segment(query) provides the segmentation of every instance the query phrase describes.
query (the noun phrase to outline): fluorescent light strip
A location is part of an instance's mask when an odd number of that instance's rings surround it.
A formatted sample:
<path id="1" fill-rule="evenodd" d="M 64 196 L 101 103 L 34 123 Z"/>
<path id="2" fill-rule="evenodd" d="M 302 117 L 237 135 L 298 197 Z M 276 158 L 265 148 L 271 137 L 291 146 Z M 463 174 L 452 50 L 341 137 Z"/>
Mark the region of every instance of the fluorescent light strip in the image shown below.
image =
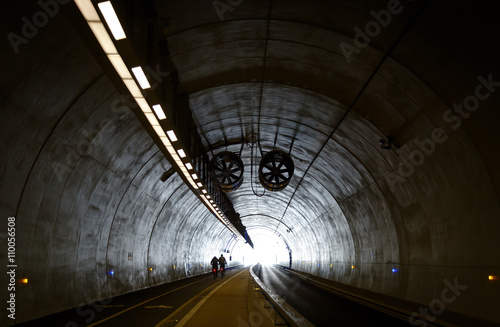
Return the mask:
<path id="1" fill-rule="evenodd" d="M 168 132 L 167 130 L 167 134 L 168 136 L 172 143 L 173 142 L 174 142 L 178 140 L 174 131 L 173 130 L 169 130 Z"/>
<path id="2" fill-rule="evenodd" d="M 159 137 L 166 136 L 162 128 L 158 125 L 154 125 L 153 127 L 155 130 L 155 131 Z"/>
<path id="3" fill-rule="evenodd" d="M 204 185 L 200 182 L 193 181 L 198 178 L 197 174 L 190 174 L 187 169 L 192 170 L 193 168 L 191 163 L 184 164 L 180 158 L 187 157 L 183 149 L 175 150 L 171 143 L 178 140 L 174 130 L 167 131 L 168 138 L 154 115 L 148 103 L 143 96 L 141 91 L 135 81 L 130 74 L 127 67 L 122 58 L 118 53 L 115 46 L 91 2 L 87 0 L 75 0 L 76 4 L 89 25 L 99 43 L 116 71 L 152 126 L 167 150 L 173 159 L 194 189 L 198 189 Z M 202 197 L 203 200 L 218 219 L 223 223 L 228 221 L 220 212 L 213 200 L 206 200 L 211 198 L 206 189 L 202 189 L 203 194 L 207 194 L 206 198 Z M 131 69 L 143 89 L 149 88 L 150 85 L 141 67 L 138 66 Z M 108 2 L 119 25 L 119 21 L 115 14 L 109 1 L 98 5 L 116 40 L 127 37 L 124 34 L 120 36 L 113 33 L 112 23 L 106 18 L 105 9 Z M 160 105 L 156 105 L 152 107 L 159 119 L 166 119 L 164 112 Z M 233 233 L 237 234 L 232 227 L 226 223 Z"/>
<path id="4" fill-rule="evenodd" d="M 98 14 L 91 2 L 92 1 L 86 0 L 75 0 L 75 2 L 79 9 L 82 14 L 87 21 L 100 21 L 99 15 Z"/>
<path id="5" fill-rule="evenodd" d="M 98 3 L 98 6 L 115 39 L 115 40 L 119 40 L 127 38 L 126 37 L 125 33 L 110 1 L 105 2 Z"/>
<path id="6" fill-rule="evenodd" d="M 172 147 L 174 146 L 171 146 L 167 148 L 169 153 L 175 161 L 175 158 L 178 158 L 178 156 L 175 150 L 176 149 Z"/>
<path id="7" fill-rule="evenodd" d="M 136 97 L 135 99 L 137 103 L 145 115 L 147 113 L 153 114 L 152 113 L 151 107 L 150 109 L 148 102 L 145 99 L 145 98 L 141 96 L 142 97 Z"/>
<path id="8" fill-rule="evenodd" d="M 144 114 L 149 122 L 153 127 L 158 125 L 157 122 L 156 118 L 153 113 L 144 113 Z"/>
<path id="9" fill-rule="evenodd" d="M 171 146 L 169 141 L 167 137 L 160 137 L 161 140 L 165 147 L 168 149 L 169 146 Z"/>
<path id="10" fill-rule="evenodd" d="M 122 79 L 122 80 L 128 89 L 131 94 L 134 98 L 141 98 L 142 96 L 142 94 L 139 88 L 136 83 L 133 79 Z"/>
<path id="11" fill-rule="evenodd" d="M 108 58 L 119 75 L 121 79 L 132 79 L 132 77 L 127 67 L 122 58 L 119 54 L 107 54 Z"/>
<path id="12" fill-rule="evenodd" d="M 142 89 L 147 89 L 151 87 L 147 78 L 142 68 L 143 67 L 137 66 L 131 69 L 138 82 Z"/>
<path id="13" fill-rule="evenodd" d="M 106 30 L 102 22 L 98 21 L 99 22 L 93 21 L 87 21 L 90 27 L 99 43 L 106 54 L 117 54 L 117 50 L 112 40 Z"/>
<path id="14" fill-rule="evenodd" d="M 152 107 L 154 110 L 156 114 L 160 120 L 166 119 L 166 116 L 162 108 L 158 103 L 157 105 L 153 105 Z"/>

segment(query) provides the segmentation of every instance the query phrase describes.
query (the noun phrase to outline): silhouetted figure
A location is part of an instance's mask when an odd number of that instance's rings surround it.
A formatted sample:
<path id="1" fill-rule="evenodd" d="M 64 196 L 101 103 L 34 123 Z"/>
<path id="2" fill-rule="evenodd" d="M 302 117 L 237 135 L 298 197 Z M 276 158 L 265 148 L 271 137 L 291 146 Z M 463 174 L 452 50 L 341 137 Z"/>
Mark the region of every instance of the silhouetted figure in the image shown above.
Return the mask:
<path id="1" fill-rule="evenodd" d="M 216 278 L 218 274 L 218 265 L 219 261 L 216 256 L 214 256 L 211 261 L 212 269 L 214 273 L 214 278 Z"/>

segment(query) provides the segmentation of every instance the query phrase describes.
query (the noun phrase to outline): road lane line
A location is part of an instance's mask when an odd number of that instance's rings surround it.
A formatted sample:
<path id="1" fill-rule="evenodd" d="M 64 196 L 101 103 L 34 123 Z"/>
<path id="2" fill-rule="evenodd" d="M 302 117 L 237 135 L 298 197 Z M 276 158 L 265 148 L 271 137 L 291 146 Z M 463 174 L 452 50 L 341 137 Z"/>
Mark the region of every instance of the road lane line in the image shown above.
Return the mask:
<path id="1" fill-rule="evenodd" d="M 89 325 L 86 327 L 92 327 L 111 319 L 128 311 L 144 304 L 151 301 L 170 293 L 171 293 L 186 287 L 197 283 L 209 278 L 211 277 L 208 277 L 192 283 L 191 283 L 173 290 L 169 291 L 165 293 L 150 299 L 119 312 L 111 316 Z"/>
<path id="2" fill-rule="evenodd" d="M 210 289 L 214 287 L 220 283 L 220 281 L 204 289 L 200 292 L 194 296 L 188 301 L 186 302 L 165 318 L 155 325 L 154 327 L 160 327 L 164 326 L 167 322 L 171 320 L 181 311 L 188 305 L 193 301 L 202 296 L 202 294 L 206 292 Z"/>
<path id="3" fill-rule="evenodd" d="M 228 282 L 239 275 L 247 270 L 248 269 L 245 269 L 233 276 L 229 279 L 220 284 L 220 285 L 213 290 L 199 302 L 197 303 L 193 309 L 180 320 L 178 324 L 174 325 L 177 327 L 181 327 L 185 325 L 199 309 L 215 292 Z"/>

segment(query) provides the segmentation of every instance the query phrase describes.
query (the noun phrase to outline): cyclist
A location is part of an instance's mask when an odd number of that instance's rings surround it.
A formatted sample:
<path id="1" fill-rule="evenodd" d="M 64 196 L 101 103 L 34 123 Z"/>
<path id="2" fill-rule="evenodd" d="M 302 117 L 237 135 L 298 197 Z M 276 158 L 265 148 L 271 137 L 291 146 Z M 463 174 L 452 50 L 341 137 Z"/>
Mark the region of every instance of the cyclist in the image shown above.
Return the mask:
<path id="1" fill-rule="evenodd" d="M 211 261 L 212 268 L 214 275 L 214 280 L 217 276 L 218 272 L 218 264 L 219 262 L 216 256 L 215 255 Z"/>
<path id="2" fill-rule="evenodd" d="M 221 254 L 220 258 L 218 260 L 221 270 L 221 276 L 222 278 L 225 274 L 225 267 L 226 263 L 227 263 L 225 258 L 224 258 L 222 254 Z"/>

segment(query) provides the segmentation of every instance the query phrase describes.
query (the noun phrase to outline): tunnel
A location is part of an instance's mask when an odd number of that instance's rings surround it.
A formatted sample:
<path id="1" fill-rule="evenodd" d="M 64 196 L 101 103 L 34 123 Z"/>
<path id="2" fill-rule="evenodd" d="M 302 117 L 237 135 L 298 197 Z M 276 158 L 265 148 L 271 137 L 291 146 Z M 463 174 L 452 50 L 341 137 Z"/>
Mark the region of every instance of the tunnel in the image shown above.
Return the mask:
<path id="1" fill-rule="evenodd" d="M 1 145 L 1 250 L 4 269 L 2 325 L 14 325 L 115 296 L 181 280 L 209 272 L 211 258 L 223 253 L 232 267 L 261 260 L 403 303 L 412 303 L 438 316 L 442 311 L 495 324 L 500 323 L 500 201 L 499 106 L 500 82 L 498 5 L 492 1 L 459 1 L 233 0 L 143 0 L 115 1 L 22 0 L 5 2 L 2 12 Z M 103 10 L 105 5 L 113 9 L 124 34 L 116 36 Z"/>

